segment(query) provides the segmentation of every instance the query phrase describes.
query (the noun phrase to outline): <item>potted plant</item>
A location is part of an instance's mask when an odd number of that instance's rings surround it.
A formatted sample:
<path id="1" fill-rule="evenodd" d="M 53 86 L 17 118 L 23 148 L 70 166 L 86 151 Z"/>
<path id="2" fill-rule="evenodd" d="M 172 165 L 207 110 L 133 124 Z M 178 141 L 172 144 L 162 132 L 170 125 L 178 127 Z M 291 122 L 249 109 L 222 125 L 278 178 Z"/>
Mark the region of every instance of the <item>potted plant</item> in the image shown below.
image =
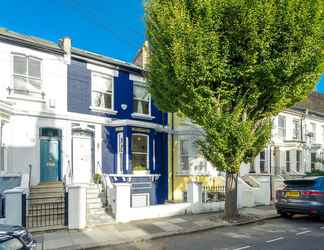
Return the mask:
<path id="1" fill-rule="evenodd" d="M 147 170 L 146 166 L 139 164 L 138 164 L 134 166 L 133 169 L 133 174 L 138 175 L 146 175 L 148 174 L 148 170 Z"/>
<path id="2" fill-rule="evenodd" d="M 102 178 L 101 180 L 102 176 L 98 173 L 96 173 L 93 178 L 94 178 L 94 183 L 97 184 L 101 184 L 102 182 Z"/>

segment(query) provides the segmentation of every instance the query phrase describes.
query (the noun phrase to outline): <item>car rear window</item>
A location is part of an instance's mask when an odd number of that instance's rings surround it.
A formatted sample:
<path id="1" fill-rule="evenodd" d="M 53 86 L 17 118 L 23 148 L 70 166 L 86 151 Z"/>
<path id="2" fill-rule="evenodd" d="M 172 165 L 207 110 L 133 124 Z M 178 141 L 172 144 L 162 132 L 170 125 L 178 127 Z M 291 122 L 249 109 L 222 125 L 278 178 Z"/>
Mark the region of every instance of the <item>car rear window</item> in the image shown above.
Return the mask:
<path id="1" fill-rule="evenodd" d="M 283 182 L 289 187 L 314 187 L 316 184 L 316 180 L 287 180 Z"/>

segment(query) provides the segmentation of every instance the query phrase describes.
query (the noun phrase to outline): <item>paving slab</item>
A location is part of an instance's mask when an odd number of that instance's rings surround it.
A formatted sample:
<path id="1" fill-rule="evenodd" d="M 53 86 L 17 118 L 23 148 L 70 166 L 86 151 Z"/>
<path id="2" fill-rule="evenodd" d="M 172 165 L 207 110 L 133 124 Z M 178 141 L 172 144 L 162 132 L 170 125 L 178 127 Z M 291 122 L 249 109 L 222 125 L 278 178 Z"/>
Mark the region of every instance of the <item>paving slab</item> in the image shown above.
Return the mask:
<path id="1" fill-rule="evenodd" d="M 214 229 L 218 227 L 246 224 L 278 217 L 275 209 L 271 205 L 266 207 L 261 207 L 241 209 L 240 213 L 244 215 L 245 221 L 237 221 L 231 224 L 222 220 L 222 213 L 214 213 L 195 215 L 188 215 L 139 221 L 129 223 L 108 225 L 93 227 L 80 231 L 75 230 L 71 231 L 66 230 L 49 233 L 38 233 L 33 236 L 38 241 L 37 249 L 59 250 L 68 249 L 88 249 L 105 246 L 117 246 L 121 244 L 136 242 L 143 240 L 155 239 L 175 235 L 185 234 Z M 234 239 L 244 237 L 244 234 L 232 234 L 228 236 Z"/>

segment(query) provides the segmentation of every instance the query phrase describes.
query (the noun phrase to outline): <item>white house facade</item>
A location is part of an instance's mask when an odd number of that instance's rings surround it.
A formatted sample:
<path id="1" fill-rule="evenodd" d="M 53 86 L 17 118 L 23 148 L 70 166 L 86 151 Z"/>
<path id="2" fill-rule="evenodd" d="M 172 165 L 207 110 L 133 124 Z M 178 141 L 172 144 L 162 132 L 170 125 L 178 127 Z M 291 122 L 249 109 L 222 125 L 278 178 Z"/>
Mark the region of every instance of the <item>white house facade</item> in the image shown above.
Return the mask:
<path id="1" fill-rule="evenodd" d="M 324 115 L 323 111 L 324 103 L 324 95 L 313 91 L 305 101 L 297 104 L 293 107 L 282 112 L 278 116 L 273 119 L 273 124 L 271 140 L 268 146 L 255 159 L 254 163 L 250 164 L 242 164 L 240 176 L 258 174 L 270 175 L 280 175 L 284 177 L 293 176 L 302 176 L 307 172 L 311 172 L 315 170 L 324 170 L 323 164 L 324 150 Z"/>

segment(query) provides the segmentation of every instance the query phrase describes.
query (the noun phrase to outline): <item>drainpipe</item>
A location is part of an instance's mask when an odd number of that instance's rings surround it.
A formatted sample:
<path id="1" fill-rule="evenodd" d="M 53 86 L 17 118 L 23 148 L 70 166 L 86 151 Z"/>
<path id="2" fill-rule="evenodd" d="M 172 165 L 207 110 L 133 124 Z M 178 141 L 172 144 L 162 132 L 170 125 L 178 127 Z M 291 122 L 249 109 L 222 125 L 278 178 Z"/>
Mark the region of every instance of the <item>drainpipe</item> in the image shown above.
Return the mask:
<path id="1" fill-rule="evenodd" d="M 172 186 L 171 191 L 172 189 L 172 200 L 174 200 L 174 114 L 172 111 L 171 118 L 171 148 L 172 146 L 171 151 L 171 163 L 172 173 L 171 172 L 172 183 L 171 181 Z"/>

